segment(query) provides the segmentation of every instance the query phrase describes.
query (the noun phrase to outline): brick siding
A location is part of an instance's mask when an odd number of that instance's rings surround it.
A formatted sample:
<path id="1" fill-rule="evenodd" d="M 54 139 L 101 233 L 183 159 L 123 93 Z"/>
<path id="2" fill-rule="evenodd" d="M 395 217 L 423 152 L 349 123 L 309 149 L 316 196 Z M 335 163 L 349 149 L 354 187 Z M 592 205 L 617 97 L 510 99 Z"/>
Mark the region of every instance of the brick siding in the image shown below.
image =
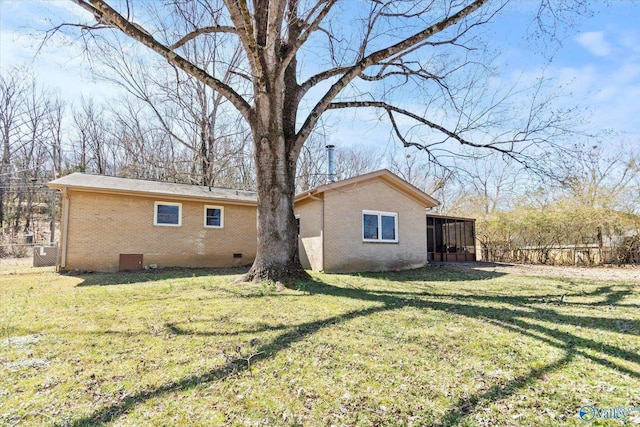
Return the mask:
<path id="1" fill-rule="evenodd" d="M 331 272 L 384 271 L 417 268 L 427 264 L 425 207 L 407 196 L 382 180 L 371 180 L 359 183 L 352 187 L 345 187 L 332 191 L 325 192 L 324 236 L 325 240 L 324 271 Z M 376 242 L 362 242 L 362 214 L 363 210 L 390 212 L 398 213 L 398 243 Z"/>
<path id="2" fill-rule="evenodd" d="M 155 264 L 159 267 L 226 267 L 251 264 L 255 258 L 257 245 L 256 210 L 254 206 L 229 205 L 211 201 L 188 201 L 167 197 L 134 196 L 98 193 L 69 190 L 69 223 L 66 264 L 65 270 L 118 271 L 119 254 L 143 254 L 144 266 Z M 182 203 L 182 226 L 154 226 L 154 202 L 172 202 Z M 204 227 L 204 205 L 224 206 L 224 227 L 220 229 Z M 234 258 L 234 254 L 242 254 L 242 258 Z"/>

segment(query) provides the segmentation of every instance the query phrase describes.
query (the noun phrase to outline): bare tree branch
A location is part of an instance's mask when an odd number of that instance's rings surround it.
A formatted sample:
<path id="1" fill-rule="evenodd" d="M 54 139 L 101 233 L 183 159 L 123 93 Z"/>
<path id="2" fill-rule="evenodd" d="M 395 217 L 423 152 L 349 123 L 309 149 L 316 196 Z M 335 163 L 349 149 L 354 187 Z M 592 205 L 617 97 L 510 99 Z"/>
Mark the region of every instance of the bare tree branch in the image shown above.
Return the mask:
<path id="1" fill-rule="evenodd" d="M 238 35 L 246 53 L 252 71 L 252 75 L 261 80 L 263 75 L 262 70 L 263 70 L 256 43 L 255 31 L 253 27 L 252 19 L 245 0 L 223 0 L 229 11 L 231 19 L 235 26 Z"/>
<path id="2" fill-rule="evenodd" d="M 188 42 L 203 34 L 222 33 L 228 33 L 237 34 L 236 28 L 229 26 L 209 26 L 207 27 L 197 28 L 197 29 L 187 34 L 181 38 L 176 42 L 169 47 L 170 50 L 174 50 L 182 46 Z"/>
<path id="3" fill-rule="evenodd" d="M 393 45 L 370 54 L 346 71 L 338 81 L 333 85 L 313 108 L 298 132 L 297 139 L 297 145 L 302 145 L 315 126 L 320 116 L 329 106 L 333 100 L 344 88 L 350 82 L 359 75 L 369 66 L 377 63 L 400 53 L 455 24 L 478 9 L 485 4 L 488 0 L 476 0 L 456 13 L 425 29 Z"/>
<path id="4" fill-rule="evenodd" d="M 342 75 L 346 72 L 351 69 L 351 66 L 345 66 L 343 67 L 337 67 L 324 71 L 313 76 L 309 78 L 304 82 L 300 85 L 299 96 L 300 100 L 312 87 L 323 81 L 337 76 Z"/>
<path id="5" fill-rule="evenodd" d="M 401 114 L 442 133 L 449 139 L 453 139 L 462 145 L 477 148 L 483 148 L 492 150 L 500 153 L 524 165 L 528 163 L 522 158 L 523 150 L 515 150 L 513 144 L 517 140 L 500 141 L 496 141 L 486 144 L 475 143 L 466 139 L 461 136 L 459 131 L 453 131 L 409 111 L 389 104 L 381 101 L 352 101 L 350 102 L 336 102 L 329 104 L 328 109 L 360 108 L 371 107 L 384 109 L 387 113 L 393 128 L 395 134 L 405 147 L 414 147 L 427 152 L 436 160 L 435 156 L 431 153 L 430 148 L 441 143 L 446 142 L 446 139 L 440 142 L 432 143 L 420 143 L 407 140 L 398 125 L 393 113 Z M 501 148 L 505 144 L 509 144 L 509 148 Z"/>
<path id="6" fill-rule="evenodd" d="M 325 5 L 311 22 L 305 22 L 304 30 L 293 43 L 288 46 L 288 53 L 282 61 L 281 68 L 281 72 L 283 73 L 304 43 L 305 43 L 313 32 L 318 28 L 320 24 L 330 11 L 337 0 L 319 0 L 309 13 L 308 16 L 310 18 L 316 13 L 318 8 L 322 5 Z"/>
<path id="7" fill-rule="evenodd" d="M 90 4 L 83 0 L 73 0 L 87 10 L 97 13 L 97 19 L 104 20 L 116 27 L 124 33 L 140 42 L 162 56 L 170 63 L 175 65 L 204 83 L 218 91 L 233 104 L 244 117 L 248 119 L 251 111 L 251 107 L 244 98 L 237 93 L 233 88 L 221 81 L 213 77 L 208 73 L 176 53 L 169 48 L 158 41 L 139 25 L 130 22 L 102 0 L 88 0 L 92 3 Z"/>

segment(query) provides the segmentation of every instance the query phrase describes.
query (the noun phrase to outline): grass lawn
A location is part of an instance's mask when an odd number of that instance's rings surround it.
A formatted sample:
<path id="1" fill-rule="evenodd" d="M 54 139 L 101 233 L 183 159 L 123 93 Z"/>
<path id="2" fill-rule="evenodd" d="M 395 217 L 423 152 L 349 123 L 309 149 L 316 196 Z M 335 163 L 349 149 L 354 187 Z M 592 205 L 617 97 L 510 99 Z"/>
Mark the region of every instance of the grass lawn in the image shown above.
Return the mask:
<path id="1" fill-rule="evenodd" d="M 364 426 L 617 425 L 621 422 L 603 418 L 586 423 L 577 416 L 580 407 L 640 407 L 640 287 L 638 283 L 514 275 L 458 266 L 397 273 L 354 275 L 313 274 L 315 281 L 278 293 L 270 285 L 230 285 L 239 272 L 186 270 L 133 274 L 63 276 L 47 271 L 0 272 L 0 425 L 15 426 L 48 425 L 72 426 L 131 425 L 187 426 L 244 425 Z M 638 421 L 640 411 L 627 417 L 627 425 Z"/>

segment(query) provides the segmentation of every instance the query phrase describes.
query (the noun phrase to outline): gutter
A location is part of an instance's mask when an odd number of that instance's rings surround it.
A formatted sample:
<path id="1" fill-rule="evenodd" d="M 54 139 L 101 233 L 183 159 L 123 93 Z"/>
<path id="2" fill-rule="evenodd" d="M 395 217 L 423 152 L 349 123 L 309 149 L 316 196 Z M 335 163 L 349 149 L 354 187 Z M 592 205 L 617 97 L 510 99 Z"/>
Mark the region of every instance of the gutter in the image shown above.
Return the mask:
<path id="1" fill-rule="evenodd" d="M 55 184 L 48 187 L 59 189 L 70 188 L 74 191 L 88 192 L 93 193 L 121 195 L 134 196 L 158 199 L 184 200 L 222 203 L 247 206 L 257 206 L 257 201 L 242 199 L 231 199 L 224 197 L 209 197 L 201 195 L 186 195 L 178 193 L 154 192 L 149 192 L 133 190 L 126 190 L 90 187 L 73 185 L 65 185 Z"/>

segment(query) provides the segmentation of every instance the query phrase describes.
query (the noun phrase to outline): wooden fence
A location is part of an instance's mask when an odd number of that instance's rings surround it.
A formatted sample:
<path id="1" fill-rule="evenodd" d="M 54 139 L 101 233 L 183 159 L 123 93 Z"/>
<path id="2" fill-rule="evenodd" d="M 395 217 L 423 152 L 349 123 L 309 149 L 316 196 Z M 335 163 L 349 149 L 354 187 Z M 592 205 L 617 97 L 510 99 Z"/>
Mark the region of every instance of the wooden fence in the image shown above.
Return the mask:
<path id="1" fill-rule="evenodd" d="M 626 249 L 611 247 L 600 247 L 592 245 L 577 246 L 573 245 L 550 247 L 507 248 L 499 246 L 481 245 L 479 252 L 479 260 L 493 262 L 507 262 L 556 265 L 588 265 L 586 266 L 609 264 L 640 264 L 640 250 L 634 249 Z"/>

